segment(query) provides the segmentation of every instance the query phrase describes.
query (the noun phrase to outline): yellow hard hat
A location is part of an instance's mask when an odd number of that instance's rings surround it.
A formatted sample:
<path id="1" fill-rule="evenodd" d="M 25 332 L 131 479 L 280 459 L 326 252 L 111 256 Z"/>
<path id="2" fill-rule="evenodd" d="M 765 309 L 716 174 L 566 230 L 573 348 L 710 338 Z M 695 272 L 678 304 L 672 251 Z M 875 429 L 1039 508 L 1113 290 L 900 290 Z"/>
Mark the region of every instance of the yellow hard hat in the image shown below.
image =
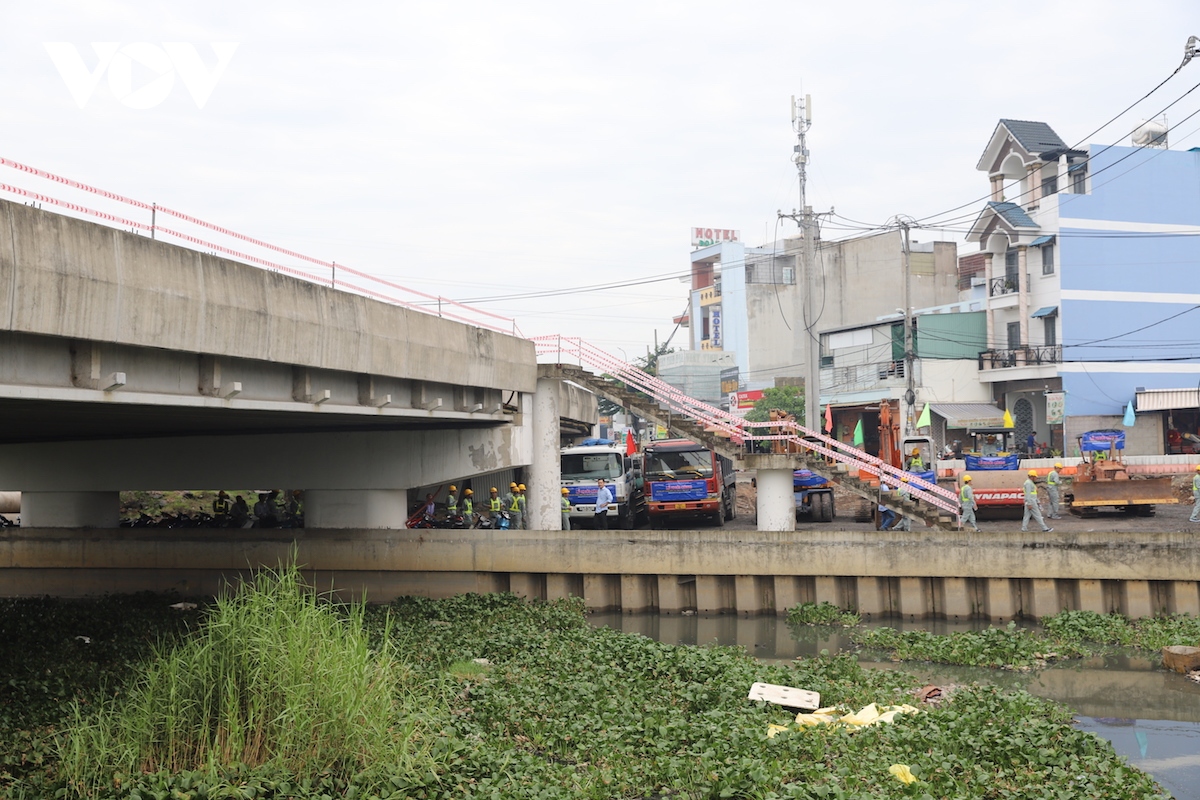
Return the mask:
<path id="1" fill-rule="evenodd" d="M 919 452 L 919 448 L 913 448 L 911 455 L 919 455 L 920 451 Z"/>
<path id="2" fill-rule="evenodd" d="M 1199 464 L 1194 468 L 1198 471 L 1200 471 L 1200 464 Z"/>
<path id="3" fill-rule="evenodd" d="M 1038 474 L 1036 470 L 1031 469 L 1028 473 L 1029 477 L 1037 477 Z"/>
<path id="4" fill-rule="evenodd" d="M 510 482 L 509 486 L 510 490 L 512 488 L 517 488 L 518 484 L 514 482 Z"/>
<path id="5" fill-rule="evenodd" d="M 519 491 L 526 491 L 526 486 L 523 484 L 519 484 L 517 488 L 518 488 Z"/>
<path id="6" fill-rule="evenodd" d="M 565 487 L 561 489 L 561 494 L 565 495 L 569 494 L 569 489 Z"/>
<path id="7" fill-rule="evenodd" d="M 468 488 L 469 489 L 464 490 L 464 496 L 472 496 L 474 491 Z"/>
<path id="8" fill-rule="evenodd" d="M 491 487 L 490 490 L 491 493 L 495 493 L 498 491 L 496 487 Z"/>
<path id="9" fill-rule="evenodd" d="M 903 475 L 900 480 L 903 482 L 909 482 L 909 478 L 907 475 Z"/>
<path id="10" fill-rule="evenodd" d="M 1056 462 L 1054 466 L 1056 470 L 1057 469 L 1061 469 L 1063 468 L 1063 464 L 1059 462 Z"/>
<path id="11" fill-rule="evenodd" d="M 963 482 L 971 482 L 972 478 L 969 474 L 964 474 L 962 478 Z"/>
<path id="12" fill-rule="evenodd" d="M 450 485 L 449 487 L 449 491 L 452 492 L 458 491 L 456 485 Z"/>

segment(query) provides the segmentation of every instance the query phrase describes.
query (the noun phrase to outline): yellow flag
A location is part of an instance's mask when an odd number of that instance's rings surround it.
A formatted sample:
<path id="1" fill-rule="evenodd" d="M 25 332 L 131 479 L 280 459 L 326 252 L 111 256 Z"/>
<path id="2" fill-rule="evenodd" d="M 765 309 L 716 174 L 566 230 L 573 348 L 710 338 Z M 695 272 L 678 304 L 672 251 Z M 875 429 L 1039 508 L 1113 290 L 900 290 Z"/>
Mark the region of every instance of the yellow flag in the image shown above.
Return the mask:
<path id="1" fill-rule="evenodd" d="M 1009 411 L 1005 410 L 1003 418 L 1003 427 L 1010 428 L 1014 427 L 1014 422 L 1012 417 Z"/>

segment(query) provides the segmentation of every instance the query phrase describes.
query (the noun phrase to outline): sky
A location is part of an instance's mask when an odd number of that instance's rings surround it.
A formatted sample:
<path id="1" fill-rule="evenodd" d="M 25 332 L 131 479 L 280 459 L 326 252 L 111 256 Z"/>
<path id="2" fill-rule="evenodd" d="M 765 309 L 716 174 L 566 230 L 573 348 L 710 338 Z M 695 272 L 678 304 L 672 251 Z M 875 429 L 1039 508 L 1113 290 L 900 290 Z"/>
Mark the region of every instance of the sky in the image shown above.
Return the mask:
<path id="1" fill-rule="evenodd" d="M 796 234 L 795 224 L 776 216 L 798 204 L 790 96 L 812 96 L 808 201 L 818 213 L 836 209 L 822 231 L 827 239 L 855 234 L 850 219 L 875 225 L 899 214 L 921 219 L 970 202 L 977 207 L 989 188 L 976 163 L 1000 117 L 1045 121 L 1073 145 L 1153 88 L 1179 66 L 1188 34 L 1200 34 L 1200 6 L 1192 0 L 1042 2 L 1016 10 L 1011 4 L 946 2 L 563 2 L 230 2 L 46 2 L 8 5 L 0 35 L 0 156 L 148 203 L 157 203 L 293 251 L 377 276 L 393 285 L 359 282 L 393 298 L 423 302 L 397 286 L 458 301 L 500 317 L 474 317 L 524 334 L 580 336 L 617 356 L 632 358 L 670 336 L 687 300 L 691 226 L 737 229 L 751 246 Z M 1200 81 L 1198 58 L 1159 91 L 1090 141 L 1127 144 L 1130 130 Z M 0 166 L 0 182 L 145 223 L 149 213 Z M 222 246 L 326 276 L 325 268 L 176 221 L 159 221 Z M 1172 148 L 1200 146 L 1200 117 L 1171 132 Z M 960 220 L 946 229 L 914 232 L 917 241 L 962 238 Z M 1171 124 L 1200 108 L 1199 90 L 1167 113 Z M 519 296 L 554 290 L 579 290 L 547 298 Z M 0 187 L 0 198 L 29 201 Z"/>

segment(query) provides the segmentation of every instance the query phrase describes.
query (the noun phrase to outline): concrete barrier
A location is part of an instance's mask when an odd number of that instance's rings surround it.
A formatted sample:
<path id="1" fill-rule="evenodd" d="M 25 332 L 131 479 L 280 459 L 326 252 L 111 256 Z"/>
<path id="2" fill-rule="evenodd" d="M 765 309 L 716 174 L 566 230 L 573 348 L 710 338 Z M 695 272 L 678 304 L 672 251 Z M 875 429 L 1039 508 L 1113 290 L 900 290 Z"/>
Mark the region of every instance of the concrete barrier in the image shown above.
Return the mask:
<path id="1" fill-rule="evenodd" d="M 256 568 L 277 566 L 295 552 L 318 586 L 380 602 L 408 594 L 443 597 L 465 592 L 509 591 L 535 599 L 581 596 L 589 609 L 628 612 L 782 614 L 797 603 L 827 601 L 871 617 L 1037 619 L 1069 608 L 1121 613 L 1135 618 L 1167 613 L 1200 614 L 1200 546 L 1191 535 L 1166 533 L 1131 534 L 1117 541 L 1109 534 L 958 533 L 807 531 L 583 531 L 311 530 L 300 531 L 8 529 L 0 532 L 0 594 L 10 596 L 49 595 L 76 597 L 145 590 L 209 596 Z"/>

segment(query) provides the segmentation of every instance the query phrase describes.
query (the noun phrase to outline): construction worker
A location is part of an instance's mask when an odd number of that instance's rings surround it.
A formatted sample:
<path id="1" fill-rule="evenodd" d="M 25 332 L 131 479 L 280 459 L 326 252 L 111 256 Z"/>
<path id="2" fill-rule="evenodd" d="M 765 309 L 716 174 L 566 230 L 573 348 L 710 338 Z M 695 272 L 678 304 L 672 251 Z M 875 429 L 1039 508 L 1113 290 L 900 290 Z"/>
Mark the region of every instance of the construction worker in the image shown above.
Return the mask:
<path id="1" fill-rule="evenodd" d="M 878 506 L 880 524 L 879 531 L 889 531 L 895 523 L 897 518 L 896 512 L 881 503 Z M 886 483 L 881 482 L 880 487 L 880 496 L 881 500 L 886 497 L 891 490 Z"/>
<path id="2" fill-rule="evenodd" d="M 897 495 L 903 508 L 904 501 L 911 501 L 911 495 L 908 475 L 902 475 L 900 485 L 897 491 Z M 907 516 L 901 513 L 899 520 L 894 527 L 895 530 L 902 531 L 911 531 L 911 519 Z"/>
<path id="3" fill-rule="evenodd" d="M 503 506 L 496 487 L 491 487 L 489 499 L 489 514 L 494 528 L 499 528 Z"/>
<path id="4" fill-rule="evenodd" d="M 453 484 L 449 486 L 447 498 L 447 514 L 452 517 L 458 515 L 458 507 L 457 486 Z"/>
<path id="5" fill-rule="evenodd" d="M 469 488 L 464 490 L 463 494 L 462 509 L 465 524 L 469 527 L 474 527 L 473 496 L 473 491 Z"/>
<path id="6" fill-rule="evenodd" d="M 526 529 L 526 486 L 520 483 L 518 487 L 517 500 L 519 509 L 517 513 L 517 529 Z"/>
<path id="7" fill-rule="evenodd" d="M 570 517 L 571 504 L 569 498 L 569 490 L 565 487 L 561 489 L 561 529 L 565 531 L 571 530 Z"/>
<path id="8" fill-rule="evenodd" d="M 1193 509 L 1189 518 L 1189 522 L 1200 522 L 1200 464 L 1195 467 L 1196 473 L 1193 478 L 1193 482 L 1192 486 L 1194 505 Z"/>
<path id="9" fill-rule="evenodd" d="M 1024 499 L 1024 512 L 1021 530 L 1026 533 L 1031 516 L 1041 527 L 1043 532 L 1050 532 L 1054 529 L 1047 527 L 1043 519 L 1039 502 L 1035 480 L 1037 476 L 1037 470 L 1029 470 L 1028 476 L 1023 485 Z"/>
<path id="10" fill-rule="evenodd" d="M 1060 512 L 1060 478 L 1058 470 L 1064 468 L 1061 463 L 1056 462 L 1053 468 L 1048 474 L 1046 480 L 1047 489 L 1049 500 L 1049 519 L 1061 519 Z"/>
<path id="11" fill-rule="evenodd" d="M 220 490 L 212 504 L 212 508 L 215 521 L 218 527 L 227 527 L 229 523 L 229 516 L 232 508 L 232 504 L 226 491 Z"/>
<path id="12" fill-rule="evenodd" d="M 973 489 L 971 483 L 972 479 L 969 474 L 964 474 L 962 478 L 962 484 L 960 492 L 961 514 L 962 526 L 970 525 L 975 532 L 981 532 L 976 522 L 976 513 L 978 506 L 975 500 Z"/>
<path id="13" fill-rule="evenodd" d="M 519 522 L 518 515 L 520 510 L 519 499 L 519 491 L 518 484 L 512 483 L 508 492 L 503 498 L 503 508 L 508 512 L 510 520 L 509 524 L 509 528 L 514 530 L 519 529 Z"/>
<path id="14" fill-rule="evenodd" d="M 910 471 L 919 472 L 924 471 L 924 465 L 923 460 L 921 457 L 919 448 L 913 448 L 907 464 L 906 469 Z"/>

